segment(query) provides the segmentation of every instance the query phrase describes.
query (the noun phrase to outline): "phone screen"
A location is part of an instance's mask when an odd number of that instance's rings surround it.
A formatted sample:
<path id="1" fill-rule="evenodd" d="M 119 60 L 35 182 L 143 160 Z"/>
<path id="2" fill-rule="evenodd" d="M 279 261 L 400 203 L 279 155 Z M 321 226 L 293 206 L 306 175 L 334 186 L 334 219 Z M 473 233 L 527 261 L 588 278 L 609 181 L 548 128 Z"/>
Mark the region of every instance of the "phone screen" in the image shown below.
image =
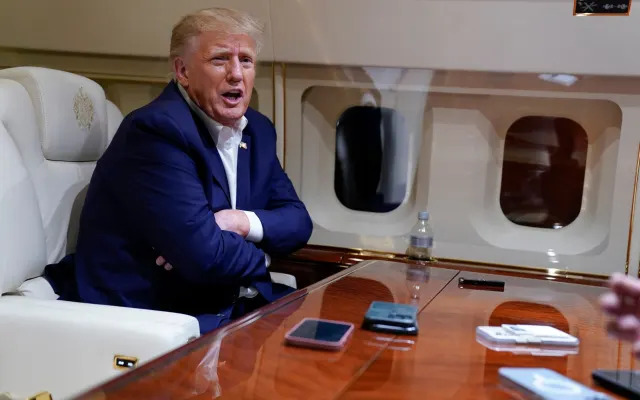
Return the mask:
<path id="1" fill-rule="evenodd" d="M 328 322 L 324 321 L 311 320 L 307 320 L 292 332 L 291 336 L 296 337 L 331 342 L 338 342 L 350 328 L 350 325 L 346 324 Z"/>
<path id="2" fill-rule="evenodd" d="M 612 391 L 631 399 L 640 399 L 640 371 L 620 370 L 595 370 L 592 375 L 595 381 L 602 386 Z"/>

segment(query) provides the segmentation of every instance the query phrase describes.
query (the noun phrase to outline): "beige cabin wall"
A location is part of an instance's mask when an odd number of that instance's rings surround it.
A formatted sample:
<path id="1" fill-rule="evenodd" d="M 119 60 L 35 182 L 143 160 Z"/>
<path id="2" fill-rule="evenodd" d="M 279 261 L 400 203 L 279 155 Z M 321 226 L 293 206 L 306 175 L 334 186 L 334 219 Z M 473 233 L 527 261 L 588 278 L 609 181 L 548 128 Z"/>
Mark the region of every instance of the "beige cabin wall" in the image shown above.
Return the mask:
<path id="1" fill-rule="evenodd" d="M 0 2 L 0 47 L 133 56 L 164 57 L 167 52 L 171 28 L 182 14 L 205 7 L 224 6 L 247 10 L 265 22 L 267 27 L 265 45 L 260 57 L 265 61 L 358 66 L 376 66 L 457 70 L 524 72 L 555 72 L 615 75 L 640 75 L 640 56 L 633 49 L 633 38 L 640 37 L 640 13 L 633 12 L 628 16 L 606 17 L 573 17 L 573 2 L 565 0 L 249 0 L 112 0 L 103 2 L 79 0 L 20 0 Z"/>
<path id="2" fill-rule="evenodd" d="M 568 271 L 597 274 L 627 271 L 637 274 L 638 256 L 638 219 L 631 208 L 638 153 L 638 134 L 633 127 L 638 116 L 639 78 L 625 77 L 582 76 L 572 85 L 566 86 L 544 81 L 535 74 L 492 73 L 412 69 L 336 67 L 287 63 L 285 104 L 287 136 L 286 155 L 287 172 L 310 212 L 315 224 L 311 243 L 402 254 L 406 246 L 404 235 L 415 222 L 415 212 L 425 208 L 432 212 L 432 223 L 436 233 L 434 257 L 543 268 L 558 268 L 557 262 Z M 580 221 L 563 230 L 548 230 L 519 226 L 506 219 L 498 204 L 505 135 L 510 123 L 526 115 L 560 116 L 579 121 L 589 134 L 588 170 Z M 362 104 L 365 99 L 399 110 L 405 117 L 405 132 L 421 132 L 422 142 L 416 172 L 406 181 L 414 184 L 399 207 L 385 214 L 345 209 L 333 192 L 337 118 L 349 107 Z M 561 255 L 559 260 L 549 258 L 549 248 Z M 586 233 L 593 235 L 594 242 L 585 247 Z M 411 152 L 418 147 L 409 145 Z"/>
<path id="3" fill-rule="evenodd" d="M 20 0 L 0 2 L 0 47 L 46 50 L 101 54 L 110 54 L 153 57 L 164 57 L 168 54 L 171 29 L 181 16 L 190 12 L 207 7 L 222 6 L 232 7 L 247 11 L 266 22 L 270 19 L 268 1 L 236 0 L 161 0 L 120 0 L 98 1 L 74 0 Z M 270 27 L 267 23 L 265 44 L 260 58 L 267 60 L 272 60 L 272 49 Z"/>
<path id="4" fill-rule="evenodd" d="M 107 2 L 76 0 L 62 0 L 54 2 L 44 0 L 0 1 L 0 68 L 30 65 L 59 69 L 83 75 L 100 83 L 103 87 L 108 98 L 125 114 L 146 104 L 158 95 L 170 79 L 170 71 L 167 58 L 172 27 L 182 15 L 205 7 L 224 6 L 245 10 L 265 22 L 270 20 L 268 1 L 236 0 L 232 1 L 210 0 L 189 0 L 173 1 L 139 0 L 133 2 L 125 0 L 111 0 Z M 260 61 L 251 106 L 274 120 L 272 49 L 270 24 L 266 24 L 264 45 L 259 56 Z"/>
<path id="5" fill-rule="evenodd" d="M 271 0 L 274 57 L 277 61 L 359 66 L 375 66 L 453 70 L 474 70 L 520 72 L 563 72 L 570 73 L 640 75 L 640 56 L 633 49 L 633 38 L 640 37 L 640 13 L 632 11 L 628 17 L 585 17 L 573 16 L 573 1 L 568 0 L 283 0 Z"/>

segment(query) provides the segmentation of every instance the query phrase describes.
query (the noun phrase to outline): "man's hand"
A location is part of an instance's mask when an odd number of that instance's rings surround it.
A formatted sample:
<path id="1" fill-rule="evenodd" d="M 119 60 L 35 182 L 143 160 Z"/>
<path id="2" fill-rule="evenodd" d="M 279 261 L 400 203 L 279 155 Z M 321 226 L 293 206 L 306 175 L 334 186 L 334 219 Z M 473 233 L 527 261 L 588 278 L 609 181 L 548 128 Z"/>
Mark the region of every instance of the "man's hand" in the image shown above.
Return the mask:
<path id="1" fill-rule="evenodd" d="M 607 324 L 607 331 L 613 336 L 621 340 L 628 341 L 633 343 L 633 351 L 636 357 L 640 357 L 640 280 L 617 273 L 614 273 L 611 277 L 608 283 L 611 291 L 601 296 L 600 300 L 600 304 L 604 311 L 615 318 Z"/>
<path id="2" fill-rule="evenodd" d="M 163 266 L 166 271 L 169 271 L 174 268 L 173 267 L 170 263 L 166 262 L 166 261 L 163 256 L 159 256 L 156 260 L 156 264 L 159 266 Z"/>
<path id="3" fill-rule="evenodd" d="M 246 239 L 250 229 L 250 221 L 244 212 L 240 210 L 234 210 L 230 209 L 228 210 L 223 210 L 219 211 L 214 214 L 215 220 L 218 226 L 223 230 L 234 232 Z"/>

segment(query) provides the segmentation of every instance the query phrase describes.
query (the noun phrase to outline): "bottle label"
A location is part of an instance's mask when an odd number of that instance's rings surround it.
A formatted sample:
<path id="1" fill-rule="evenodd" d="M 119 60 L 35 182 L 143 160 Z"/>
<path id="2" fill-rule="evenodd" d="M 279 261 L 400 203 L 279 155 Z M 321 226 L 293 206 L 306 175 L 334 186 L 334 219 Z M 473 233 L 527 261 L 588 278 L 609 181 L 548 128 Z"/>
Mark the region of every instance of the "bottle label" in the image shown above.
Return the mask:
<path id="1" fill-rule="evenodd" d="M 433 246 L 433 237 L 411 237 L 410 240 L 411 246 L 419 247 L 424 248 L 432 248 Z"/>

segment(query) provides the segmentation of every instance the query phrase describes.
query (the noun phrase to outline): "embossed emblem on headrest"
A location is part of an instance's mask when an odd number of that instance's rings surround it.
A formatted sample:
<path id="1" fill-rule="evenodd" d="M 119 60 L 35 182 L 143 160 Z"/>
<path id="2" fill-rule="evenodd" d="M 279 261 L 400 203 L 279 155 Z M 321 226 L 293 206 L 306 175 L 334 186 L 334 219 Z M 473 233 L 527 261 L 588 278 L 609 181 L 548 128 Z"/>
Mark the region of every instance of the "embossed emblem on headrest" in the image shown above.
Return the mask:
<path id="1" fill-rule="evenodd" d="M 89 130 L 93 121 L 94 115 L 94 108 L 92 100 L 88 96 L 84 91 L 82 87 L 80 88 L 74 97 L 74 107 L 73 107 L 77 122 L 78 122 L 79 128 Z"/>

